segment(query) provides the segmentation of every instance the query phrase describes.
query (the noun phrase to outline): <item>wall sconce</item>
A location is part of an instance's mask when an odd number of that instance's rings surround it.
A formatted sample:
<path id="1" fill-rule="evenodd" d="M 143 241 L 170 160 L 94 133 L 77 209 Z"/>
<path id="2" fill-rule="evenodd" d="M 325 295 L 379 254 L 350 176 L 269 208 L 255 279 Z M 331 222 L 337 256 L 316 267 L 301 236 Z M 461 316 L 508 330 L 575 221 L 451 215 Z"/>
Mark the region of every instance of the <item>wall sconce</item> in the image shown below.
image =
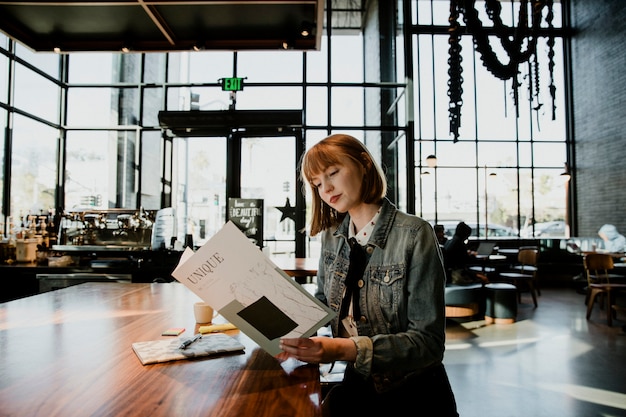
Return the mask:
<path id="1" fill-rule="evenodd" d="M 427 166 L 431 168 L 433 168 L 437 166 L 437 158 L 434 154 L 430 154 L 432 155 L 427 156 L 426 161 Z"/>
<path id="2" fill-rule="evenodd" d="M 560 178 L 563 183 L 566 183 L 570 181 L 571 177 L 571 175 L 568 164 L 566 162 L 564 165 L 564 173 L 563 171 L 560 175 Z"/>

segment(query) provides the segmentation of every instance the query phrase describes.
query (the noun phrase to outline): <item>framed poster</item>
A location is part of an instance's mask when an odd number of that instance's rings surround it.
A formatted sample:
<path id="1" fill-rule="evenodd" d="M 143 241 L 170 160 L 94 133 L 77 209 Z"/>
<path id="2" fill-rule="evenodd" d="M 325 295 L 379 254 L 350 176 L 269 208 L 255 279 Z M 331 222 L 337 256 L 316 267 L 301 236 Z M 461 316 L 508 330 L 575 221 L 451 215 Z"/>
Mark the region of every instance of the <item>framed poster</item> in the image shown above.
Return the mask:
<path id="1" fill-rule="evenodd" d="M 233 198 L 228 198 L 227 221 L 232 221 L 244 234 L 251 242 L 260 248 L 263 248 L 263 199 Z"/>

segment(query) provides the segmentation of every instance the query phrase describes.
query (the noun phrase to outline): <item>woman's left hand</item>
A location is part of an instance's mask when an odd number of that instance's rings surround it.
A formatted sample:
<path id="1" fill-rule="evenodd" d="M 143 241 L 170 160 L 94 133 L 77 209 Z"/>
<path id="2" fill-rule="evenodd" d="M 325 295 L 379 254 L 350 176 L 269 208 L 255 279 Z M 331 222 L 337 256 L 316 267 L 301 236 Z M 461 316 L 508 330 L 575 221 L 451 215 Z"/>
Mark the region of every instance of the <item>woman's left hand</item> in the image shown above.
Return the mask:
<path id="1" fill-rule="evenodd" d="M 329 363 L 338 360 L 354 361 L 356 358 L 356 345 L 352 340 L 343 338 L 317 337 L 309 338 L 287 338 L 281 339 L 279 347 L 288 355 L 304 362 L 316 364 L 323 363 Z"/>

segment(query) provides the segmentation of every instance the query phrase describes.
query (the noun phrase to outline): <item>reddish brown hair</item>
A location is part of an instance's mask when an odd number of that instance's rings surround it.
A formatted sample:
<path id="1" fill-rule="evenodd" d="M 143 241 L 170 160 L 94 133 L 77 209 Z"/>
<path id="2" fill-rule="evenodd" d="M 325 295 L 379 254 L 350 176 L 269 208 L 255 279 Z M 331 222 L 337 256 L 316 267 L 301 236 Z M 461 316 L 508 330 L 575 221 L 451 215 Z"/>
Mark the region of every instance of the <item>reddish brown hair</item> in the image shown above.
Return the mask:
<path id="1" fill-rule="evenodd" d="M 312 214 L 310 235 L 314 236 L 321 231 L 338 224 L 342 221 L 346 213 L 339 213 L 323 202 L 318 193 L 317 187 L 310 182 L 312 178 L 323 173 L 331 165 L 345 165 L 347 160 L 351 161 L 361 167 L 364 173 L 363 182 L 361 188 L 361 200 L 365 203 L 379 203 L 387 193 L 387 183 L 384 173 L 381 168 L 376 162 L 369 151 L 361 141 L 349 135 L 341 134 L 336 134 L 323 139 L 307 151 L 303 157 L 300 165 L 300 174 L 303 182 L 310 185 L 312 193 Z"/>

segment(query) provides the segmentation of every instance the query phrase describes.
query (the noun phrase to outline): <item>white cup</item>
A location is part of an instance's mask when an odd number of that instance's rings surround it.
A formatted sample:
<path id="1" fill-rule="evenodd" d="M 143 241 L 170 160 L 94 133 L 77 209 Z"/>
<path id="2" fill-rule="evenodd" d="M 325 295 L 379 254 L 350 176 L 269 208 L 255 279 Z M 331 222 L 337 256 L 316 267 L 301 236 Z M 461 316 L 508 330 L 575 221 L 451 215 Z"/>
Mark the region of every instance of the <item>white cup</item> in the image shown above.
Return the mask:
<path id="1" fill-rule="evenodd" d="M 197 323 L 204 324 L 211 323 L 213 318 L 215 314 L 214 310 L 211 306 L 204 302 L 196 302 L 194 305 L 194 315 Z"/>

